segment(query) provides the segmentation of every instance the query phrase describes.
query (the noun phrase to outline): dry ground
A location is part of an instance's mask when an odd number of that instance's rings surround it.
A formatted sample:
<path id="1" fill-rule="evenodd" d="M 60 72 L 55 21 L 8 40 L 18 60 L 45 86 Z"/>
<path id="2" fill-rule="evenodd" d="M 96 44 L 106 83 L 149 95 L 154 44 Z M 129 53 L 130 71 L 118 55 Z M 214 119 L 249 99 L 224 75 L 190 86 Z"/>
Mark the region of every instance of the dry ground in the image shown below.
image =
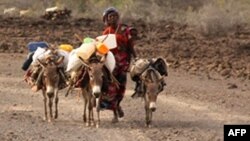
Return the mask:
<path id="1" fill-rule="evenodd" d="M 84 36 L 97 36 L 100 32 L 102 28 L 99 22 L 88 19 L 76 20 L 72 22 L 49 22 L 37 20 L 32 21 L 29 19 L 6 19 L 1 17 L 0 34 L 1 41 L 0 68 L 0 140 L 7 141 L 18 140 L 40 140 L 71 141 L 75 140 L 94 141 L 99 140 L 106 141 L 123 141 L 132 140 L 143 141 L 147 140 L 162 141 L 223 141 L 223 124 L 250 124 L 250 85 L 248 77 L 248 68 L 241 72 L 241 75 L 234 74 L 244 66 L 249 65 L 249 57 L 248 38 L 247 33 L 242 34 L 239 39 L 236 33 L 228 37 L 224 37 L 213 39 L 207 39 L 199 36 L 192 32 L 184 26 L 176 25 L 172 23 L 165 23 L 165 26 L 155 25 L 155 31 L 149 26 L 140 21 L 133 23 L 139 27 L 141 40 L 138 41 L 137 48 L 141 57 L 153 57 L 157 55 L 164 56 L 170 64 L 169 75 L 166 79 L 167 87 L 160 95 L 157 104 L 158 108 L 154 114 L 153 121 L 153 127 L 148 129 L 144 127 L 144 114 L 143 101 L 140 99 L 133 99 L 130 97 L 134 86 L 133 82 L 129 80 L 126 95 L 122 104 L 125 112 L 125 116 L 118 124 L 111 124 L 112 114 L 110 111 L 101 111 L 101 126 L 99 129 L 83 126 L 82 119 L 83 103 L 77 99 L 76 92 L 66 98 L 64 96 L 65 91 L 60 91 L 59 110 L 59 118 L 53 123 L 48 123 L 43 121 L 43 102 L 41 92 L 33 93 L 27 85 L 22 79 L 24 73 L 20 68 L 26 56 L 25 45 L 30 41 L 38 40 L 41 38 L 51 43 L 63 43 L 67 42 L 71 43 L 75 46 L 80 43 L 73 36 L 74 33 Z M 219 63 L 212 68 L 207 67 L 209 61 Z M 230 68 L 230 72 L 223 76 L 221 71 Z M 238 58 L 234 51 L 239 48 L 242 49 L 242 53 L 238 53 Z M 231 67 L 226 66 L 222 68 L 224 62 L 231 63 Z M 160 38 L 154 38 L 154 34 Z M 226 47 L 230 44 L 232 48 Z M 219 56 L 215 56 L 216 52 Z M 233 62 L 229 61 L 233 58 Z M 237 68 L 234 64 L 238 64 Z"/>

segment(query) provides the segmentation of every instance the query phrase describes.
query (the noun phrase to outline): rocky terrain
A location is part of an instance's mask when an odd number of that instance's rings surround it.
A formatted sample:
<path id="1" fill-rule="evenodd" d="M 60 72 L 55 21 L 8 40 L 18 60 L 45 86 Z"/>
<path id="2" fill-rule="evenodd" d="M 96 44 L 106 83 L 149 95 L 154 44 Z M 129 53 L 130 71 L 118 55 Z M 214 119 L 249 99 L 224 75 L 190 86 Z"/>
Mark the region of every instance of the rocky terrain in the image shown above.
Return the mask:
<path id="1" fill-rule="evenodd" d="M 72 44 L 75 48 L 79 46 L 81 42 L 75 37 L 75 33 L 81 37 L 95 37 L 101 34 L 103 27 L 103 23 L 99 20 L 80 18 L 82 19 L 76 19 L 48 21 L 40 19 L 28 18 L 20 18 L 0 17 L 0 98 L 0 140 L 5 141 L 33 140 L 68 141 L 76 140 L 93 141 L 99 140 L 110 141 L 125 141 L 129 140 L 144 141 L 223 141 L 223 124 L 249 124 L 250 120 L 250 110 L 249 106 L 250 92 L 250 39 L 250 30 L 240 25 L 235 31 L 231 31 L 227 34 L 223 36 L 205 36 L 186 25 L 182 25 L 172 22 L 146 23 L 141 20 L 134 21 L 129 19 L 127 23 L 136 27 L 139 32 L 139 39 L 136 43 L 135 49 L 140 57 L 145 58 L 160 56 L 164 57 L 169 64 L 169 75 L 166 79 L 167 87 L 159 96 L 157 103 L 158 108 L 154 114 L 153 121 L 153 127 L 148 129 L 144 125 L 144 115 L 143 100 L 139 99 L 133 99 L 130 97 L 133 91 L 134 83 L 129 80 L 126 95 L 122 104 L 125 112 L 125 116 L 118 124 L 111 124 L 112 114 L 110 111 L 102 111 L 101 116 L 101 127 L 98 129 L 90 127 L 85 127 L 82 121 L 82 101 L 77 99 L 77 89 L 73 94 L 66 98 L 64 96 L 65 91 L 60 91 L 59 110 L 59 119 L 52 123 L 47 123 L 42 120 L 43 114 L 43 108 L 42 95 L 38 92 L 34 94 L 23 80 L 23 73 L 21 66 L 27 54 L 27 50 L 26 45 L 31 41 L 47 41 L 52 47 L 64 43 Z"/>

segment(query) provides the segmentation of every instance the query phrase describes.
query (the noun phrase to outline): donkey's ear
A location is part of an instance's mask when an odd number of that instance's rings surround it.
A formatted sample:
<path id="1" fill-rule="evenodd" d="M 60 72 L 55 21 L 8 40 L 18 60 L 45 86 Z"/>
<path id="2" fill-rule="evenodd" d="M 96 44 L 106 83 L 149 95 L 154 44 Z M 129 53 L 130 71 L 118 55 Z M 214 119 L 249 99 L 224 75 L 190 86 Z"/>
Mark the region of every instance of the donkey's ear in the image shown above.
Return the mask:
<path id="1" fill-rule="evenodd" d="M 46 67 L 46 63 L 44 63 L 39 59 L 37 59 L 37 61 L 40 65 L 41 66 L 44 68 Z"/>
<path id="2" fill-rule="evenodd" d="M 145 77 L 140 77 L 140 79 L 146 83 L 150 83 L 151 81 L 148 77 L 144 76 Z"/>
<path id="3" fill-rule="evenodd" d="M 60 65 L 63 61 L 64 60 L 64 56 L 60 56 L 56 62 L 55 63 L 56 65 Z"/>
<path id="4" fill-rule="evenodd" d="M 164 79 L 164 77 L 161 77 L 161 78 L 156 81 L 158 82 L 162 82 Z"/>
<path id="5" fill-rule="evenodd" d="M 56 50 L 53 48 L 51 48 L 51 54 L 56 55 L 57 54 L 57 50 Z"/>
<path id="6" fill-rule="evenodd" d="M 152 84 L 152 81 L 151 80 L 146 78 L 147 79 L 143 80 L 144 85 L 146 86 Z"/>

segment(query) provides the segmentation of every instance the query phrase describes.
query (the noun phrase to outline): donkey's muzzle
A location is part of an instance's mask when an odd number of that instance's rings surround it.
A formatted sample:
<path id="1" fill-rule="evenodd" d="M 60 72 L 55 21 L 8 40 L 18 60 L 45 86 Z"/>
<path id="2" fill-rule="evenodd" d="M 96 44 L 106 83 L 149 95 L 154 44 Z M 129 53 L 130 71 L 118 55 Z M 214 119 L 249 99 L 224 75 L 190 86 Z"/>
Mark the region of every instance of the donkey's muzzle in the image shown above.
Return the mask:
<path id="1" fill-rule="evenodd" d="M 156 111 L 156 103 L 154 102 L 150 102 L 149 108 L 152 112 Z"/>
<path id="2" fill-rule="evenodd" d="M 94 86 L 92 90 L 92 94 L 97 98 L 99 98 L 99 97 L 101 93 L 101 88 L 98 86 Z"/>
<path id="3" fill-rule="evenodd" d="M 48 96 L 55 94 L 54 93 L 54 87 L 50 86 L 47 86 L 47 88 L 46 92 Z"/>
<path id="4" fill-rule="evenodd" d="M 93 95 L 96 97 L 94 98 L 99 98 L 101 93 L 99 92 L 93 92 Z"/>

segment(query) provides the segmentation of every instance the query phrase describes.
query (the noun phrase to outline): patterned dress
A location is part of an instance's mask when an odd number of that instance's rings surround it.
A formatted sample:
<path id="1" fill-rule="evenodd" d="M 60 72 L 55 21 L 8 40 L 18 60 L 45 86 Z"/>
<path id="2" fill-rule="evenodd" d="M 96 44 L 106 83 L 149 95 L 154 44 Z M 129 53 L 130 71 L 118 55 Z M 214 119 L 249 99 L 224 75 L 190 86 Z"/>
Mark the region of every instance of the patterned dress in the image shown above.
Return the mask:
<path id="1" fill-rule="evenodd" d="M 110 83 L 107 90 L 106 97 L 104 95 L 102 106 L 103 108 L 112 109 L 116 108 L 117 104 L 117 102 L 120 103 L 124 96 L 126 88 L 127 77 L 127 73 L 129 68 L 130 62 L 130 52 L 129 54 L 130 47 L 132 47 L 131 43 L 129 41 L 129 37 L 127 32 L 126 31 L 127 26 L 120 24 L 117 29 L 111 28 L 113 27 L 108 27 L 104 30 L 103 35 L 110 34 L 116 34 L 117 46 L 117 47 L 111 50 L 110 51 L 114 54 L 116 62 L 116 65 L 114 70 L 113 73 L 114 77 L 119 81 L 120 84 L 118 89 L 115 85 L 115 84 Z"/>

